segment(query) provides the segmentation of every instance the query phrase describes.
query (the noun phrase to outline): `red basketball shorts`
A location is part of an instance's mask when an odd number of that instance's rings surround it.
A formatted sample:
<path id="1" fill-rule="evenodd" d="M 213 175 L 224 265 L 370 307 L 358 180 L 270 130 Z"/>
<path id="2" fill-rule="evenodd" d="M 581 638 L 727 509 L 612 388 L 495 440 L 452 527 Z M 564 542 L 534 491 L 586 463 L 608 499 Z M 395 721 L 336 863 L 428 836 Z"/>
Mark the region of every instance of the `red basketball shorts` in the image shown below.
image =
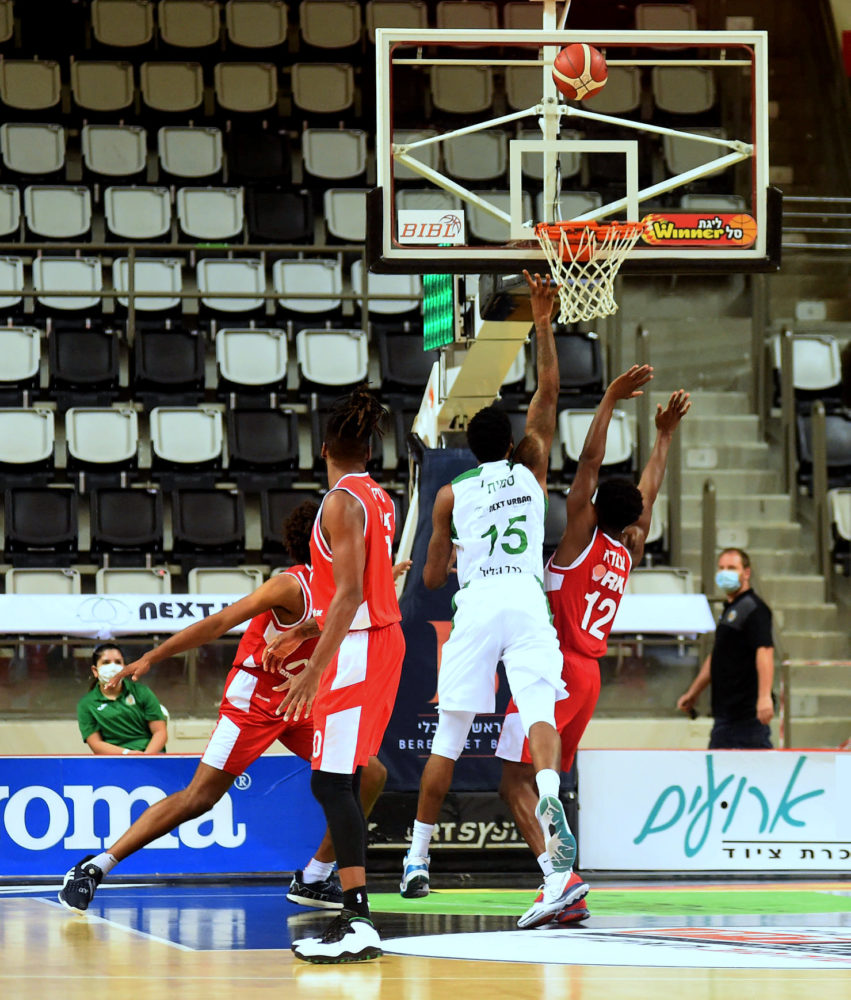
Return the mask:
<path id="1" fill-rule="evenodd" d="M 354 773 L 355 769 L 366 764 L 370 756 L 378 752 L 394 706 L 405 652 L 405 642 L 400 623 L 380 628 L 349 632 L 322 677 L 313 708 L 314 738 L 312 768 L 334 773 Z"/>
<path id="2" fill-rule="evenodd" d="M 202 757 L 203 763 L 231 774 L 240 775 L 277 740 L 293 753 L 305 760 L 310 760 L 313 742 L 314 724 L 312 717 L 286 722 L 274 711 L 284 697 L 284 692 L 273 692 L 271 688 L 281 683 L 280 675 L 233 667 L 226 682 L 217 723 Z"/>
<path id="3" fill-rule="evenodd" d="M 601 685 L 598 660 L 567 652 L 564 661 L 563 678 L 568 697 L 555 704 L 555 721 L 562 743 L 561 771 L 568 772 L 572 766 L 579 743 L 596 707 Z M 509 703 L 495 755 L 502 759 L 514 762 L 532 763 L 528 741 L 525 735 L 513 698 Z"/>

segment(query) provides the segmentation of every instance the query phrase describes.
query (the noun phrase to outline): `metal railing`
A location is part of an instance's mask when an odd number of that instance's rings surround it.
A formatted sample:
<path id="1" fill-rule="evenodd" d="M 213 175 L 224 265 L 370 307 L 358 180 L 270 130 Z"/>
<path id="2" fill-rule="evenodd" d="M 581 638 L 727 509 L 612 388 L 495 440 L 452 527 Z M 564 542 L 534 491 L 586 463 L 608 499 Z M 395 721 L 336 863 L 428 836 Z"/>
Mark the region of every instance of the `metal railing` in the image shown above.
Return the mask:
<path id="1" fill-rule="evenodd" d="M 851 252 L 851 197 L 784 195 L 782 233 L 782 250 L 840 252 Z"/>

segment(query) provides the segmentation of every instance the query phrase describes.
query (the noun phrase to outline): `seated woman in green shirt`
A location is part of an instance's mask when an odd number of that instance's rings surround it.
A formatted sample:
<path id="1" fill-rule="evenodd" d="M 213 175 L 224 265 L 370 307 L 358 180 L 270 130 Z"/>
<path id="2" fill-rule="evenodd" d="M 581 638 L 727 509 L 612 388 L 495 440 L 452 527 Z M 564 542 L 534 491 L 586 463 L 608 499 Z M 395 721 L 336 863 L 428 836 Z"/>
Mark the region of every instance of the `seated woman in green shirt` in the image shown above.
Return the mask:
<path id="1" fill-rule="evenodd" d="M 124 678 L 120 691 L 105 691 L 105 685 L 126 665 L 121 648 L 111 642 L 97 646 L 92 655 L 92 667 L 93 679 L 90 691 L 77 703 L 77 714 L 81 736 L 95 755 L 124 755 L 153 754 L 164 752 L 167 736 L 166 716 L 154 693 L 146 685 Z"/>

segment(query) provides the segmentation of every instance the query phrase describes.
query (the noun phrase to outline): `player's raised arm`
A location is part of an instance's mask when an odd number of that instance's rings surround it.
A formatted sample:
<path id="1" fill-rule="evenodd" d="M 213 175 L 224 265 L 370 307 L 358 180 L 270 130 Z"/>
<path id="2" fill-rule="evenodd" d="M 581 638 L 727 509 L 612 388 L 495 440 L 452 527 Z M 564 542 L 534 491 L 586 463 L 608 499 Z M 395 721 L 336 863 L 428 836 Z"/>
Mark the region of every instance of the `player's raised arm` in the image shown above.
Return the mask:
<path id="1" fill-rule="evenodd" d="M 432 534 L 429 544 L 426 562 L 423 571 L 423 581 L 428 589 L 437 589 L 443 586 L 447 581 L 453 554 L 452 525 L 452 513 L 454 505 L 454 496 L 451 484 L 446 484 L 439 490 L 434 504 Z"/>
<path id="2" fill-rule="evenodd" d="M 541 486 L 545 489 L 551 445 L 554 438 L 559 390 L 559 372 L 551 319 L 558 287 L 549 274 L 542 279 L 540 275 L 531 276 L 525 269 L 523 274 L 530 289 L 530 300 L 535 327 L 537 368 L 537 386 L 528 409 L 524 437 L 514 450 L 513 461 L 527 466 L 533 473 Z"/>

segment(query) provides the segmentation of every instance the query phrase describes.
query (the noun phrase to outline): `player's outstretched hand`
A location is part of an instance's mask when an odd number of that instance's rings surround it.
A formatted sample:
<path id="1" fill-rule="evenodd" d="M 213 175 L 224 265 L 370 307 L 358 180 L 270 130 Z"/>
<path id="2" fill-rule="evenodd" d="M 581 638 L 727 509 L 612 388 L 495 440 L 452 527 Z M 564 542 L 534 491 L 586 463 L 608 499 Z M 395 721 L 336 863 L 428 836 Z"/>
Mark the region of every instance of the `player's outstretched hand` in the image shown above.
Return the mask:
<path id="1" fill-rule="evenodd" d="M 408 572 L 412 564 L 412 560 L 409 559 L 403 560 L 393 565 L 392 572 L 394 581 L 398 580 L 399 577 Z"/>
<path id="2" fill-rule="evenodd" d="M 276 715 L 283 715 L 284 721 L 296 721 L 309 715 L 318 689 L 321 672 L 311 668 L 309 662 L 301 672 L 286 681 L 274 690 L 286 690 L 284 698 L 276 710 Z"/>
<path id="3" fill-rule="evenodd" d="M 123 679 L 129 677 L 134 681 L 138 681 L 142 676 L 148 672 L 152 664 L 146 655 L 143 656 L 127 665 L 109 681 L 104 686 L 106 690 L 116 690 L 120 689 Z"/>
<path id="4" fill-rule="evenodd" d="M 530 291 L 530 298 L 533 317 L 536 323 L 540 321 L 549 321 L 553 313 L 555 300 L 559 286 L 548 273 L 543 278 L 537 273 L 532 277 L 528 271 L 524 269 L 523 273 Z"/>
<path id="5" fill-rule="evenodd" d="M 672 393 L 664 411 L 661 404 L 657 404 L 655 423 L 657 431 L 664 433 L 673 433 L 681 420 L 689 410 L 691 405 L 689 393 L 681 389 Z"/>
<path id="6" fill-rule="evenodd" d="M 615 399 L 628 399 L 643 395 L 641 387 L 653 378 L 653 368 L 648 365 L 633 365 L 629 370 L 612 381 L 608 388 L 607 393 Z"/>
<path id="7" fill-rule="evenodd" d="M 278 634 L 265 648 L 262 657 L 262 669 L 266 672 L 279 672 L 279 667 L 291 653 L 295 651 L 302 643 L 304 639 L 298 627 Z"/>

